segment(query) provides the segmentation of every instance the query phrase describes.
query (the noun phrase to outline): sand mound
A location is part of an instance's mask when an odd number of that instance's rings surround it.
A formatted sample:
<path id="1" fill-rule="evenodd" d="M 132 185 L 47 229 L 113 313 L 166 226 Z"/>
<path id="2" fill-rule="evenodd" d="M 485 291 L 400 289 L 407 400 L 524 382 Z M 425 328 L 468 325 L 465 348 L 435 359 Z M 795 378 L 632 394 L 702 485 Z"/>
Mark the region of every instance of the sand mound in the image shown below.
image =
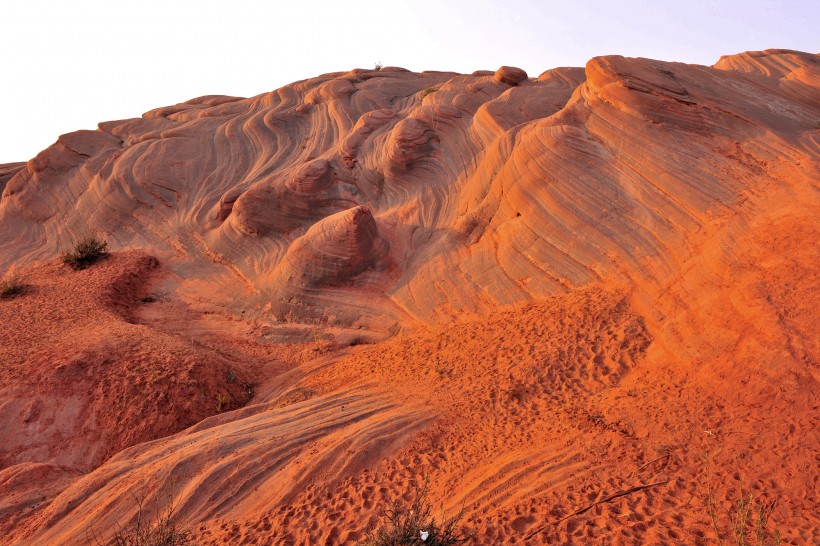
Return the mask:
<path id="1" fill-rule="evenodd" d="M 247 364 L 178 335 L 171 335 L 134 322 L 138 307 L 157 304 L 149 286 L 162 272 L 156 259 L 137 252 L 110 257 L 91 269 L 77 272 L 55 261 L 25 269 L 21 274 L 27 286 L 24 295 L 2 302 L 0 317 L 4 327 L 0 333 L 0 390 L 2 418 L 7 439 L 0 448 L 0 467 L 26 463 L 49 463 L 87 472 L 123 448 L 176 432 L 213 414 L 244 404 L 251 397 L 245 386 L 253 382 Z"/>

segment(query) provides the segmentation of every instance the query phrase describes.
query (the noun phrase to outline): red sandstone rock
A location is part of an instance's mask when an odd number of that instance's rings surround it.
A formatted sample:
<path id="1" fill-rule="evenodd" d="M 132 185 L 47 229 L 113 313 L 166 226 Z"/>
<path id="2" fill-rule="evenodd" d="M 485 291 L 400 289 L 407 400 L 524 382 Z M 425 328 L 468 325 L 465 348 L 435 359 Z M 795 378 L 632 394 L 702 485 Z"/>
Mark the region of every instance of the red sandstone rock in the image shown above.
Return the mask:
<path id="1" fill-rule="evenodd" d="M 253 98 L 207 96 L 64 136 L 25 165 L 0 166 L 0 271 L 12 266 L 30 285 L 22 296 L 0 300 L 0 535 L 10 544 L 83 544 L 93 530 L 113 530 L 135 516 L 134 495 L 144 495 L 152 509 L 169 493 L 198 543 L 354 544 L 377 522 L 380 511 L 429 474 L 431 500 L 451 514 L 463 507 L 476 544 L 699 543 L 718 540 L 702 502 L 706 452 L 723 536 L 739 479 L 762 503 L 777 501 L 768 521 L 792 544 L 817 543 L 816 459 L 819 263 L 818 55 L 770 49 L 725 57 L 712 67 L 610 56 L 592 58 L 585 68 L 556 68 L 533 79 L 511 67 L 467 75 L 385 68 L 324 74 Z M 91 232 L 107 239 L 115 254 L 100 265 L 78 274 L 59 264 L 57 255 Z"/>
<path id="2" fill-rule="evenodd" d="M 527 73 L 523 70 L 519 68 L 506 66 L 503 66 L 497 70 L 494 75 L 494 79 L 499 82 L 514 86 L 527 79 Z"/>

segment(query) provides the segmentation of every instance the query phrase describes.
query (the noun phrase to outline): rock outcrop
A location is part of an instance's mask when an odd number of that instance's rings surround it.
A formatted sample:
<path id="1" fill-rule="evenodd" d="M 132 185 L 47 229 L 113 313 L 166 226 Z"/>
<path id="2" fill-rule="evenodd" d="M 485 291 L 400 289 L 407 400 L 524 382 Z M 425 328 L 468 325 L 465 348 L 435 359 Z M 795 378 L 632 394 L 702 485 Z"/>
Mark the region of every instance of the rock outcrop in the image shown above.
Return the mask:
<path id="1" fill-rule="evenodd" d="M 703 544 L 729 537 L 739 489 L 764 509 L 769 526 L 791 544 L 820 544 L 820 520 L 816 511 L 820 270 L 820 75 L 817 55 L 783 50 L 728 55 L 711 67 L 616 56 L 593 57 L 584 68 L 555 68 L 533 78 L 513 67 L 471 73 L 411 72 L 395 67 L 324 74 L 253 98 L 207 96 L 63 136 L 27 164 L 0 165 L 0 273 L 12 268 L 27 283 L 24 292 L 0 301 L 0 534 L 6 544 L 83 545 L 137 520 L 139 501 L 153 514 L 168 506 L 201 544 L 356 544 L 396 499 L 407 499 L 427 475 L 431 500 L 447 514 L 462 513 L 478 544 Z M 113 255 L 90 270 L 72 272 L 55 257 L 89 233 L 107 240 Z"/>

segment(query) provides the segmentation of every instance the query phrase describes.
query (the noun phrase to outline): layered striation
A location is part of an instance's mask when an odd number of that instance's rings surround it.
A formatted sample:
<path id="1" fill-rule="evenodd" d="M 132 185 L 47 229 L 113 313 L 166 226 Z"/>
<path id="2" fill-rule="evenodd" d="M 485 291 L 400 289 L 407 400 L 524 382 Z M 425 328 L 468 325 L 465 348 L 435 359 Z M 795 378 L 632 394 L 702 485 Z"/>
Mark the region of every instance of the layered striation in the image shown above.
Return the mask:
<path id="1" fill-rule="evenodd" d="M 396 68 L 328 74 L 249 99 L 209 96 L 149 112 L 139 119 L 101 123 L 98 130 L 66 134 L 7 181 L 0 207 L 2 265 L 51 256 L 89 232 L 105 236 L 113 246 L 148 246 L 172 253 L 179 266 L 220 283 L 240 275 L 247 283 L 242 306 L 307 322 L 338 315 L 338 307 L 361 298 L 356 277 L 366 274 L 367 299 L 377 298 L 378 314 L 366 322 L 371 330 L 399 319 L 433 320 L 441 306 L 472 310 L 524 301 L 613 276 L 636 276 L 660 286 L 686 257 L 688 244 L 715 215 L 729 216 L 742 206 L 748 194 L 768 185 L 810 179 L 816 165 L 817 59 L 813 55 L 777 50 L 721 58 L 714 68 L 618 57 L 597 57 L 582 69 L 553 69 L 534 79 L 513 66 L 469 75 L 436 72 L 417 74 Z M 323 223 L 338 214 L 366 209 L 383 244 L 362 246 L 357 267 L 327 267 Z M 333 289 L 334 297 L 309 302 L 302 313 L 291 314 L 287 294 L 300 290 L 310 277 Z M 374 273 L 387 254 L 394 267 Z M 302 276 L 283 274 L 298 262 Z"/>
<path id="2" fill-rule="evenodd" d="M 722 516 L 729 513 L 740 485 L 774 507 L 771 517 L 791 544 L 818 543 L 820 533 L 812 487 L 816 485 L 818 240 L 820 209 L 820 58 L 815 54 L 769 49 L 723 57 L 712 67 L 615 56 L 595 57 L 583 68 L 555 68 L 534 77 L 513 66 L 467 74 L 409 71 L 395 67 L 324 74 L 251 98 L 206 96 L 64 136 L 26 164 L 0 165 L 0 270 L 22 271 L 30 291 L 2 302 L 0 412 L 7 441 L 0 451 L 0 529 L 13 544 L 81 544 L 93 532 L 136 520 L 135 496 L 158 510 L 170 498 L 199 543 L 353 544 L 378 522 L 379 511 L 430 475 L 432 495 L 451 512 L 463 511 L 478 544 L 702 543 L 730 536 L 730 519 L 712 522 L 703 505 L 705 477 Z M 115 255 L 96 268 L 74 274 L 55 257 L 87 234 L 107 239 Z"/>
<path id="3" fill-rule="evenodd" d="M 611 277 L 636 277 L 660 287 L 687 256 L 691 243 L 715 217 L 730 217 L 743 207 L 749 195 L 767 187 L 816 182 L 817 59 L 814 55 L 777 50 L 724 57 L 713 68 L 615 56 L 591 59 L 585 70 L 560 67 L 533 78 L 513 67 L 467 75 L 435 72 L 416 74 L 397 68 L 329 74 L 248 99 L 208 96 L 146 113 L 143 118 L 101 123 L 98 130 L 67 134 L 24 166 L 8 166 L 0 213 L 2 266 L 49 257 L 91 232 L 106 237 L 113 247 L 148 246 L 173 256 L 174 267 L 222 285 L 245 310 L 311 323 L 339 315 L 339 307 L 366 297 L 374 310 L 365 327 L 374 330 L 397 320 L 435 321 L 442 307 L 480 312 L 488 307 L 522 302 Z M 382 243 L 359 248 L 361 267 L 327 269 L 321 224 L 335 215 L 366 208 Z M 320 278 L 333 294 L 308 301 L 302 313 L 291 313 L 287 294 L 304 289 L 305 278 Z M 182 292 L 196 299 L 196 286 L 183 280 Z M 303 278 L 281 273 L 301 263 Z"/>

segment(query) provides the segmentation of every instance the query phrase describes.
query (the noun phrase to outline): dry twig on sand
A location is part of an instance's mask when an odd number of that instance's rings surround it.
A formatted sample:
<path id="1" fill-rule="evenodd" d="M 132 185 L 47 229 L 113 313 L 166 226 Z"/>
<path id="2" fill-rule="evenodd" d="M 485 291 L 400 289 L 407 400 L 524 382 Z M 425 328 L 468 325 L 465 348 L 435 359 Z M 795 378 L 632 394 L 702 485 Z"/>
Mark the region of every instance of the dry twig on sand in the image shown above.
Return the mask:
<path id="1" fill-rule="evenodd" d="M 645 489 L 668 483 L 672 479 L 667 479 L 662 481 L 634 486 L 607 496 L 573 512 L 557 520 L 545 524 L 537 528 L 525 536 L 523 540 L 528 540 L 544 530 L 551 525 L 555 525 L 570 518 L 584 513 L 598 505 L 606 503 L 623 496 Z"/>

